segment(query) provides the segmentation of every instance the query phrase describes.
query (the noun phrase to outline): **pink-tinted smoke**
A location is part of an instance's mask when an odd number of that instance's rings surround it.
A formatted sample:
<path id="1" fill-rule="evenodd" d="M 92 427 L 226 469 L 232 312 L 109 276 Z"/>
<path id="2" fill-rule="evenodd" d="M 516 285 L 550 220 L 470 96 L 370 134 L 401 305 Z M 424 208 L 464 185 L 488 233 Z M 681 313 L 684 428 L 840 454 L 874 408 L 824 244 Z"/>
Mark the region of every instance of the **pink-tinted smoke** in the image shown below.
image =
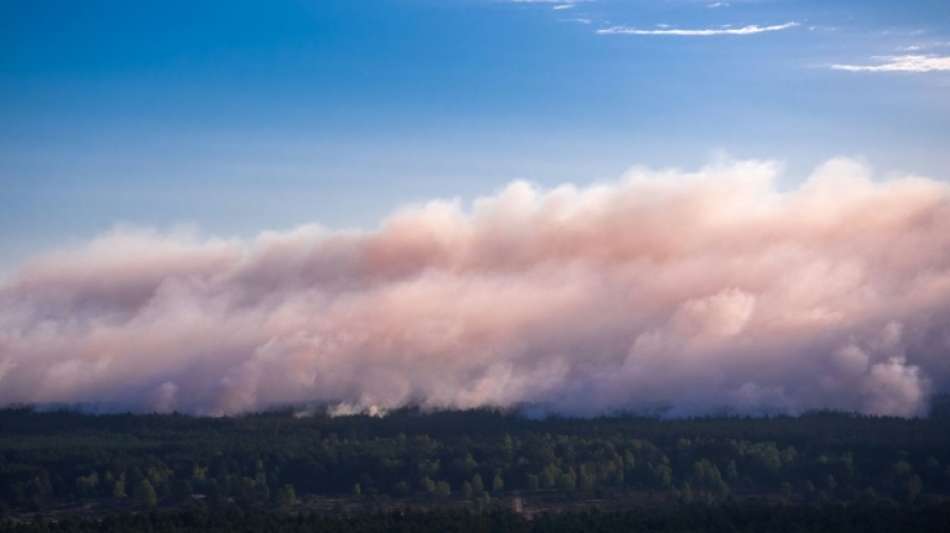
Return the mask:
<path id="1" fill-rule="evenodd" d="M 571 414 L 665 407 L 684 414 L 727 408 L 743 412 L 829 408 L 906 416 L 922 413 L 930 393 L 950 384 L 950 185 L 916 176 L 873 181 L 867 168 L 853 160 L 837 159 L 820 166 L 799 188 L 777 190 L 778 164 L 756 161 L 723 163 L 694 172 L 633 170 L 617 182 L 546 190 L 519 182 L 467 206 L 451 201 L 436 201 L 398 211 L 373 232 L 333 231 L 314 226 L 263 234 L 250 241 L 205 239 L 118 229 L 82 247 L 53 253 L 26 263 L 0 287 L 0 402 L 89 402 L 142 410 L 232 413 L 290 403 L 329 402 L 356 408 L 513 406 L 531 403 Z"/>

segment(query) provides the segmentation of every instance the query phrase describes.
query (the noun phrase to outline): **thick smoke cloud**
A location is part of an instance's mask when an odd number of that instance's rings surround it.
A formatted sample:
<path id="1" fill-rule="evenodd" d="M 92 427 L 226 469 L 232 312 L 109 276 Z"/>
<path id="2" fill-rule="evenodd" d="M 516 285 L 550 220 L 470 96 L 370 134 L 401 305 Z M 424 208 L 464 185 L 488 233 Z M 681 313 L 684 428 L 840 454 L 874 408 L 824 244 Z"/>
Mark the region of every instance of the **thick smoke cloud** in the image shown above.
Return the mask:
<path id="1" fill-rule="evenodd" d="M 775 187 L 780 168 L 770 161 L 729 162 L 693 172 L 634 170 L 615 183 L 544 190 L 519 182 L 467 206 L 441 200 L 395 212 L 374 232 L 343 232 L 310 226 L 283 233 L 265 233 L 250 241 L 212 240 L 139 231 L 114 231 L 82 247 L 47 255 L 23 266 L 0 287 L 0 403 L 82 402 L 142 410 L 227 414 L 291 403 L 332 403 L 344 410 L 402 406 L 453 407 L 536 405 L 567 414 L 594 414 L 617 409 L 666 409 L 675 416 L 723 409 L 752 412 L 830 408 L 904 416 L 924 413 L 929 395 L 950 385 L 950 185 L 916 176 L 872 181 L 867 167 L 840 158 L 822 165 L 799 187 L 784 192 Z"/>

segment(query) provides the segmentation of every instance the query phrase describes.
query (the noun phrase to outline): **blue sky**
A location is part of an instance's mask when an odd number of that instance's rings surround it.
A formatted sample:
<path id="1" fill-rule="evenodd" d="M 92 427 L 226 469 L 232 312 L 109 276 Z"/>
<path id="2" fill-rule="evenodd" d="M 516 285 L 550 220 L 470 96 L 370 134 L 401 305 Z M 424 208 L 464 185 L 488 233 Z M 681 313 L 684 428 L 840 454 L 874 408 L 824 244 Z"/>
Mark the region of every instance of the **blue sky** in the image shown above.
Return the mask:
<path id="1" fill-rule="evenodd" d="M 942 179 L 950 178 L 950 1 L 794 1 L 594 0 L 588 1 L 422 0 L 251 2 L 165 2 L 6 0 L 0 10 L 0 271 L 38 251 L 88 238 L 120 224 L 164 228 L 190 223 L 213 235 L 232 236 L 316 221 L 334 227 L 372 225 L 399 204 L 436 197 L 470 198 L 493 191 L 514 178 L 545 184 L 613 179 L 631 165 L 694 167 L 720 154 L 787 161 L 789 181 L 802 177 L 816 164 L 835 155 L 861 156 L 882 172 L 914 172 Z"/>

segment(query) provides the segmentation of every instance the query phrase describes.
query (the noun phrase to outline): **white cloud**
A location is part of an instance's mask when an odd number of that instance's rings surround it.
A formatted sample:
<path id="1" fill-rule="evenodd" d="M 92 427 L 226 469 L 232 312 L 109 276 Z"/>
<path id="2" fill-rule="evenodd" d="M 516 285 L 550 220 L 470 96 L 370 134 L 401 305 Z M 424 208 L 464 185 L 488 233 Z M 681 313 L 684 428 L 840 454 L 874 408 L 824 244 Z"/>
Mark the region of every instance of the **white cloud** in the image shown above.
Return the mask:
<path id="1" fill-rule="evenodd" d="M 559 11 L 571 9 L 582 3 L 592 2 L 596 0 L 508 0 L 512 3 L 519 4 L 528 4 L 551 5 L 553 10 Z"/>
<path id="2" fill-rule="evenodd" d="M 897 47 L 896 50 L 900 52 L 909 53 L 911 52 L 918 53 L 930 50 L 950 47 L 950 41 L 922 41 L 909 45 Z"/>
<path id="3" fill-rule="evenodd" d="M 727 2 L 725 2 L 718 1 L 706 5 L 707 8 L 713 8 L 728 7 L 731 5 Z"/>
<path id="4" fill-rule="evenodd" d="M 854 72 L 898 72 L 921 73 L 939 71 L 950 71 L 950 56 L 918 55 L 902 55 L 898 56 L 880 56 L 873 58 L 879 63 L 858 65 L 852 64 L 832 64 L 830 69 Z"/>
<path id="5" fill-rule="evenodd" d="M 689 29 L 671 28 L 651 29 L 643 29 L 621 26 L 617 26 L 600 29 L 596 33 L 603 35 L 638 35 L 661 36 L 709 36 L 732 35 L 748 35 L 790 29 L 800 25 L 796 22 L 767 26 L 751 25 L 735 28 L 728 27 Z"/>
<path id="6" fill-rule="evenodd" d="M 591 2 L 595 0 L 510 0 L 511 3 L 532 4 L 555 4 L 561 6 L 572 6 L 580 3 Z M 567 9 L 568 7 L 560 7 L 555 6 L 555 9 Z"/>

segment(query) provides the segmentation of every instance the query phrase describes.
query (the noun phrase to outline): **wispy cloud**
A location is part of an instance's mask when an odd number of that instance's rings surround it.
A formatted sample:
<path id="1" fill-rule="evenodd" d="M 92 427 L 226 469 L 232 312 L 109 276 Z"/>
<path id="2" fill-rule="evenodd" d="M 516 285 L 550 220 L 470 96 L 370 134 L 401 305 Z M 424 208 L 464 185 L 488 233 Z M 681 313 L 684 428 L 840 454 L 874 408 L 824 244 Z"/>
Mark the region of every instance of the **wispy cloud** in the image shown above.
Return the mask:
<path id="1" fill-rule="evenodd" d="M 512 3 L 519 4 L 530 4 L 549 5 L 556 11 L 571 9 L 582 3 L 592 2 L 596 0 L 508 0 Z"/>
<path id="2" fill-rule="evenodd" d="M 922 73 L 940 71 L 950 71 L 950 56 L 918 55 L 899 55 L 897 56 L 879 56 L 872 58 L 878 63 L 874 64 L 832 64 L 830 69 L 854 72 L 897 72 Z"/>
<path id="3" fill-rule="evenodd" d="M 621 26 L 616 26 L 597 30 L 596 34 L 607 35 L 632 35 L 655 36 L 709 36 L 732 35 L 747 35 L 784 30 L 800 26 L 796 21 L 782 24 L 765 26 L 750 25 L 734 28 L 730 27 L 690 29 L 672 28 L 644 29 Z"/>
<path id="4" fill-rule="evenodd" d="M 929 41 L 925 42 L 920 42 L 910 45 L 899 47 L 896 49 L 901 52 L 917 52 L 934 49 L 950 47 L 950 41 Z"/>
<path id="5" fill-rule="evenodd" d="M 595 0 L 508 0 L 512 3 L 529 4 L 549 4 L 547 5 L 555 4 L 554 9 L 566 9 L 577 4 L 589 2 L 593 2 Z M 560 6 L 568 6 L 566 7 L 558 7 Z"/>
<path id="6" fill-rule="evenodd" d="M 726 2 L 716 1 L 717 2 L 713 2 L 706 5 L 707 8 L 714 8 L 729 7 L 730 3 Z"/>

